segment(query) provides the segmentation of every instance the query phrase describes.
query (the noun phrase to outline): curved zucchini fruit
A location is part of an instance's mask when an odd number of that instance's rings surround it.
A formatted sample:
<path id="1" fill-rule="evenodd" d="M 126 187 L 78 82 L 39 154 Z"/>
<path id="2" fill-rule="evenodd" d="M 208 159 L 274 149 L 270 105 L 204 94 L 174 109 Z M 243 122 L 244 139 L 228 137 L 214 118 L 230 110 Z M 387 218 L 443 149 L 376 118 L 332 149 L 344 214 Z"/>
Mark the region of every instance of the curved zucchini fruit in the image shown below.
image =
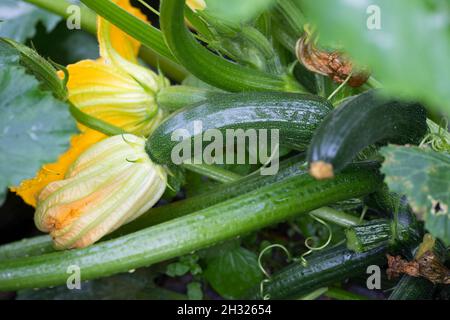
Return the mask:
<path id="1" fill-rule="evenodd" d="M 186 26 L 184 14 L 185 0 L 167 0 L 161 1 L 160 12 L 161 29 L 164 35 L 165 41 L 178 62 L 184 66 L 188 71 L 201 80 L 216 87 L 224 90 L 233 92 L 252 91 L 282 91 L 299 92 L 301 89 L 300 85 L 288 75 L 277 75 L 261 71 L 248 67 L 242 66 L 216 55 L 196 41 L 196 40 Z"/>
<path id="2" fill-rule="evenodd" d="M 182 137 L 185 141 L 189 139 L 193 142 L 195 138 L 209 129 L 219 129 L 225 138 L 227 129 L 241 129 L 245 131 L 249 129 L 266 129 L 268 138 L 272 135 L 270 129 L 279 129 L 279 145 L 298 150 L 305 150 L 311 139 L 315 130 L 332 108 L 331 104 L 318 96 L 291 93 L 269 92 L 254 92 L 252 93 L 222 94 L 215 94 L 208 99 L 188 108 L 175 113 L 160 125 L 148 139 L 146 149 L 152 160 L 157 163 L 171 165 L 171 153 L 173 149 L 181 141 L 172 141 L 172 134 L 178 130 L 186 130 L 186 136 Z M 201 128 L 194 129 L 194 123 L 201 123 Z"/>
<path id="3" fill-rule="evenodd" d="M 418 144 L 427 132 L 426 111 L 422 106 L 416 103 L 401 102 L 392 100 L 387 100 L 381 97 L 379 90 L 371 90 L 350 99 L 327 116 L 314 135 L 308 153 L 308 160 L 310 164 L 310 174 L 319 180 L 333 177 L 335 171 L 339 171 L 352 161 L 359 152 L 370 145 L 391 143 L 398 144 Z"/>

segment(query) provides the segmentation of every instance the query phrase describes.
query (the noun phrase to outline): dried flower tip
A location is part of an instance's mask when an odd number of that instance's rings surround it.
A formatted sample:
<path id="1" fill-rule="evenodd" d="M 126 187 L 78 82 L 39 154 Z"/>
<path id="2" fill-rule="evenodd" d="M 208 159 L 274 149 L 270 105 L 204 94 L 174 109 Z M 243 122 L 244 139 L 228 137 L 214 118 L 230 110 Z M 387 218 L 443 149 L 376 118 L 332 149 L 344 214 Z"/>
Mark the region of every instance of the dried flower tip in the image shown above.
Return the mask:
<path id="1" fill-rule="evenodd" d="M 370 75 L 366 70 L 358 70 L 343 52 L 335 51 L 329 52 L 316 47 L 309 34 L 305 32 L 305 35 L 298 40 L 296 47 L 296 54 L 299 61 L 309 70 L 316 73 L 330 77 L 335 83 L 343 83 L 349 76 L 348 84 L 353 87 L 358 87 L 362 85 L 366 82 Z"/>

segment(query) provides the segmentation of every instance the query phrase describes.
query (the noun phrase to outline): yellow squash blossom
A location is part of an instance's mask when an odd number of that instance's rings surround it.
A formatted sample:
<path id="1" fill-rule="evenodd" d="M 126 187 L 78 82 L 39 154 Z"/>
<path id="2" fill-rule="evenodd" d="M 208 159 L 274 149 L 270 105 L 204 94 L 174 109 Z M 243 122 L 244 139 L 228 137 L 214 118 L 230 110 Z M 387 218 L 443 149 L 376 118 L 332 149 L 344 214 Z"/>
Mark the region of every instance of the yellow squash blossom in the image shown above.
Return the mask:
<path id="1" fill-rule="evenodd" d="M 169 80 L 139 65 L 137 56 L 140 48 L 140 43 L 104 19 L 98 17 L 98 38 L 100 50 L 100 57 L 97 61 L 85 60 L 68 66 L 69 80 L 67 84 L 69 100 L 79 109 L 92 116 L 124 129 L 128 132 L 141 136 L 147 136 L 159 123 L 163 116 L 162 111 L 156 106 L 155 95 L 159 89 L 169 85 Z M 60 156 L 57 162 L 44 165 L 35 178 L 23 181 L 20 186 L 11 189 L 23 198 L 26 203 L 36 207 L 36 200 L 41 190 L 51 182 L 63 179 L 69 167 L 78 156 L 93 144 L 107 137 L 99 132 L 80 126 L 81 134 L 72 138 L 70 149 L 64 154 Z M 129 0 L 112 0 L 117 4 L 140 19 L 146 19 L 139 9 L 132 7 Z"/>
<path id="2" fill-rule="evenodd" d="M 67 172 L 64 180 L 55 181 L 47 185 L 39 195 L 35 216 L 35 224 L 41 231 L 49 232 L 53 239 L 55 249 L 64 249 L 84 247 L 93 243 L 122 225 L 135 219 L 152 207 L 159 199 L 165 191 L 167 178 L 165 170 L 151 161 L 145 151 L 145 139 L 129 134 L 125 134 L 107 138 L 92 146 L 84 152 L 72 163 Z"/>

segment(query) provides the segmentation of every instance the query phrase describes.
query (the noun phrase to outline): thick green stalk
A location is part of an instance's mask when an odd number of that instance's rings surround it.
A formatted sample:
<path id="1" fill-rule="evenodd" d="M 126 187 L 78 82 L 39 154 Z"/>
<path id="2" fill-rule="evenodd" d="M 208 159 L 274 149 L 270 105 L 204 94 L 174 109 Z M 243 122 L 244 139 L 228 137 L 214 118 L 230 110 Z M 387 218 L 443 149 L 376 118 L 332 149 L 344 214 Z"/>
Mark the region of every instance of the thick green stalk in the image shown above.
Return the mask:
<path id="1" fill-rule="evenodd" d="M 28 2 L 48 11 L 49 11 L 66 19 L 71 16 L 72 12 L 68 11 L 68 8 L 74 4 L 64 0 L 23 0 Z M 90 10 L 84 7 L 80 6 L 81 28 L 86 31 L 95 34 L 97 29 L 96 22 L 96 14 Z"/>
<path id="2" fill-rule="evenodd" d="M 277 22 L 282 22 L 289 31 L 297 36 L 297 40 L 303 33 L 303 28 L 307 21 L 305 17 L 299 7 L 296 3 L 296 0 L 278 0 L 275 8 L 276 16 L 279 21 Z"/>
<path id="3" fill-rule="evenodd" d="M 165 57 L 154 51 L 152 46 L 148 43 L 143 43 L 148 47 L 142 47 L 140 53 L 141 58 L 147 63 L 156 68 L 158 68 L 167 76 L 176 81 L 181 82 L 187 75 L 186 70 L 178 64 L 170 59 Z M 66 9 L 73 4 L 65 0 L 23 0 L 49 11 L 64 18 L 68 18 L 70 15 Z M 97 31 L 96 14 L 91 10 L 83 6 L 80 6 L 81 20 L 81 28 L 90 33 L 95 35 Z"/>
<path id="4" fill-rule="evenodd" d="M 108 0 L 80 0 L 89 8 L 127 33 L 138 41 L 152 49 L 159 54 L 175 62 L 176 61 L 164 42 L 161 31 L 142 20 L 132 15 L 112 1 Z"/>
<path id="5" fill-rule="evenodd" d="M 11 243 L 0 246 L 0 261 L 2 261 L 20 258 L 28 257 L 45 254 L 51 252 L 55 251 L 53 247 L 53 243 L 51 237 L 47 235 L 43 235 Z"/>
<path id="6" fill-rule="evenodd" d="M 287 77 L 283 77 L 270 74 L 246 67 L 238 65 L 214 54 L 197 42 L 194 37 L 185 25 L 184 14 L 185 0 L 164 0 L 161 5 L 161 28 L 168 46 L 177 59 L 187 70 L 200 79 L 214 86 L 230 91 L 259 91 L 263 90 L 284 91 L 299 91 L 299 85 L 293 80 Z"/>
<path id="7" fill-rule="evenodd" d="M 229 200 L 189 215 L 112 240 L 103 242 L 87 248 L 53 253 L 21 259 L 0 262 L 0 291 L 42 287 L 65 284 L 67 280 L 69 267 L 75 265 L 80 268 L 82 281 L 110 275 L 141 267 L 147 266 L 195 251 L 277 223 L 302 213 L 309 212 L 317 208 L 350 198 L 359 197 L 374 191 L 382 185 L 382 177 L 378 174 L 378 165 L 368 164 L 360 164 L 351 166 L 331 180 L 316 181 L 307 174 L 294 177 Z"/>

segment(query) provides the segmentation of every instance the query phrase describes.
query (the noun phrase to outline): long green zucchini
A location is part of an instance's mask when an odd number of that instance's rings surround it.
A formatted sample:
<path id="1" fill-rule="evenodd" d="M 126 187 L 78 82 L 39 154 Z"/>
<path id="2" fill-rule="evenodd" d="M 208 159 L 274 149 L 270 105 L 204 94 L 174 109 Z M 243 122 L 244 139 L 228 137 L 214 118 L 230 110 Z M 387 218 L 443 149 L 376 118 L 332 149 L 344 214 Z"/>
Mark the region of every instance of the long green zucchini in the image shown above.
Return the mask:
<path id="1" fill-rule="evenodd" d="M 356 253 L 346 248 L 345 245 L 337 245 L 337 246 L 320 251 L 308 257 L 308 264 L 305 266 L 299 262 L 295 262 L 279 272 L 273 274 L 269 280 L 264 286 L 262 293 L 259 287 L 254 289 L 250 296 L 252 299 L 262 299 L 261 292 L 264 296 L 268 295 L 272 299 L 294 299 L 322 287 L 326 287 L 340 281 L 366 271 L 367 266 L 375 264 L 381 264 L 385 261 L 386 246 L 380 246 L 363 253 Z"/>
<path id="2" fill-rule="evenodd" d="M 280 145 L 301 150 L 305 150 L 310 141 L 315 130 L 328 113 L 332 110 L 332 106 L 325 100 L 317 96 L 290 93 L 264 92 L 255 92 L 253 93 L 223 94 L 212 95 L 209 99 L 194 106 L 175 113 L 162 123 L 148 139 L 146 149 L 153 161 L 162 164 L 169 164 L 173 148 L 180 142 L 172 140 L 172 134 L 179 129 L 186 129 L 190 134 L 183 139 L 194 141 L 195 137 L 209 129 L 220 129 L 224 138 L 227 129 L 254 129 L 279 130 L 279 139 Z M 194 132 L 194 121 L 201 121 L 202 129 Z M 268 138 L 271 132 L 267 132 Z"/>
<path id="3" fill-rule="evenodd" d="M 167 44 L 173 54 L 182 65 L 191 73 L 201 80 L 218 88 L 233 92 L 248 91 L 292 91 L 296 92 L 300 91 L 300 86 L 292 77 L 275 75 L 247 67 L 241 66 L 216 55 L 198 43 L 185 24 L 184 13 L 185 0 L 166 0 L 161 3 L 161 16 L 160 22 L 162 31 Z"/>
<path id="4" fill-rule="evenodd" d="M 281 162 L 279 171 L 276 175 L 262 176 L 256 172 L 235 182 L 219 185 L 213 190 L 200 195 L 151 209 L 137 219 L 105 237 L 104 239 L 111 239 L 171 220 L 208 207 L 229 199 L 236 197 L 263 187 L 307 172 L 303 154 L 298 154 Z M 50 236 L 39 236 L 30 239 L 26 239 L 5 245 L 0 246 L 0 260 L 14 259 L 38 255 L 55 251 Z"/>
<path id="5" fill-rule="evenodd" d="M 402 205 L 394 215 L 393 219 L 379 219 L 370 221 L 360 225 L 352 226 L 345 231 L 347 242 L 347 248 L 356 252 L 364 252 L 381 245 L 385 245 L 389 246 L 390 250 L 397 250 L 403 247 L 415 246 L 420 242 L 422 234 L 422 227 L 418 222 L 413 214 L 406 205 Z"/>
<path id="6" fill-rule="evenodd" d="M 311 174 L 318 179 L 323 179 L 332 177 L 335 171 L 339 171 L 352 161 L 359 152 L 370 145 L 390 143 L 401 144 L 418 144 L 428 130 L 426 119 L 426 111 L 421 105 L 414 103 L 401 102 L 387 99 L 380 97 L 380 91 L 371 90 L 350 99 L 327 116 L 315 133 L 308 151 L 308 160 Z"/>
<path id="7" fill-rule="evenodd" d="M 298 214 L 304 213 L 345 199 L 363 196 L 374 191 L 382 185 L 382 178 L 378 171 L 378 165 L 371 163 L 354 164 L 331 180 L 316 181 L 307 174 L 299 175 L 276 183 L 185 216 L 115 239 L 81 249 L 58 252 L 14 260 L 0 262 L 0 291 L 61 285 L 66 282 L 68 267 L 75 265 L 80 268 L 82 281 L 114 274 L 164 261 L 274 224 Z"/>

